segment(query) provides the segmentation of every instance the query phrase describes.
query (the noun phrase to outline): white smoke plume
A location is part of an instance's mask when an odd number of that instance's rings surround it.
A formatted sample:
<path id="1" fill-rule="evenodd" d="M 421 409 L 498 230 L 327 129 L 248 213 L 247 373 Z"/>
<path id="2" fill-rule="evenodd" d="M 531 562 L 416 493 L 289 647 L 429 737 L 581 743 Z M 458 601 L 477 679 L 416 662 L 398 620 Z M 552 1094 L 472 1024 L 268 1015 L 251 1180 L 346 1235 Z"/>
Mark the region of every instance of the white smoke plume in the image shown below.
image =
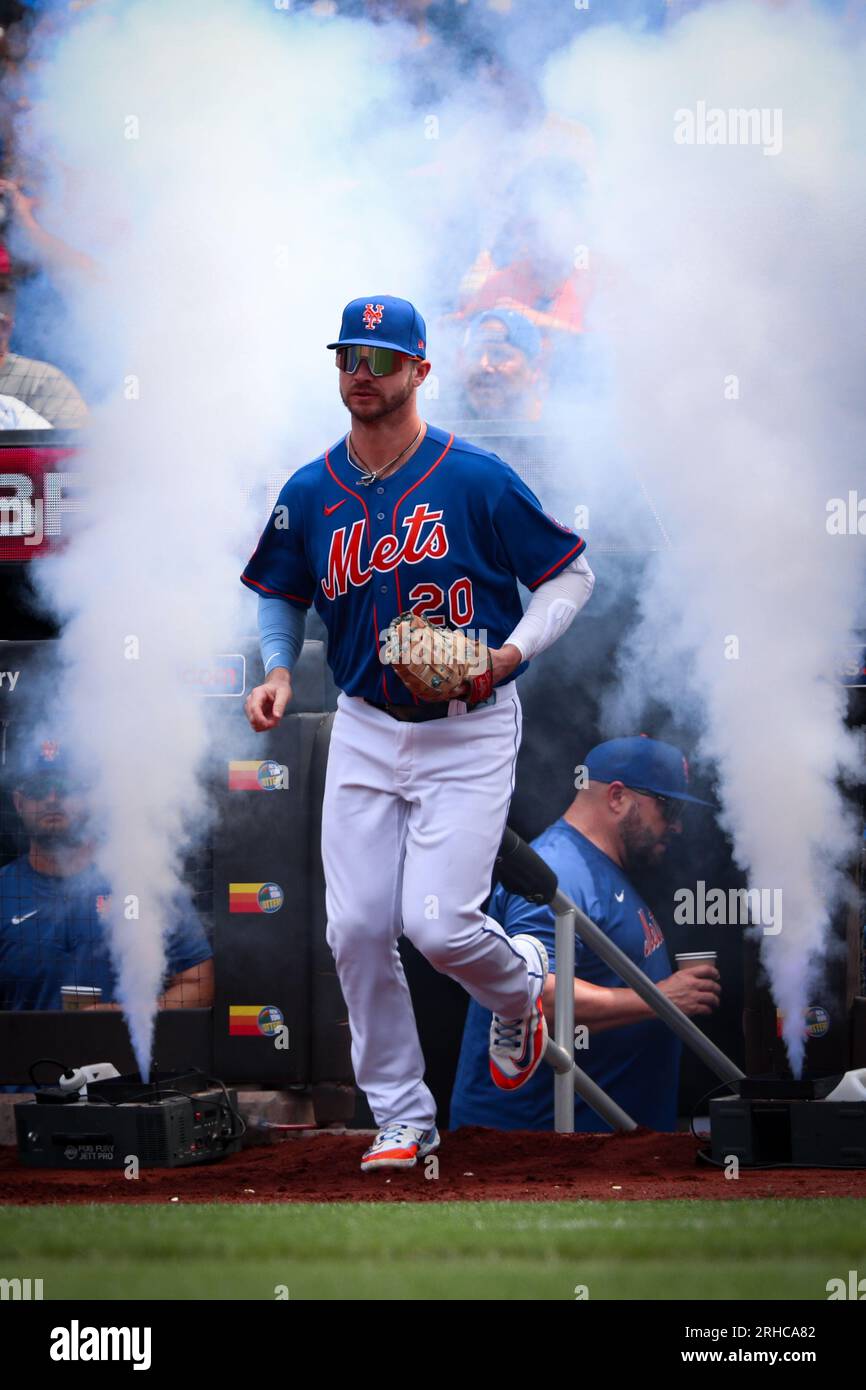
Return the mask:
<path id="1" fill-rule="evenodd" d="M 863 606 L 864 537 L 828 534 L 828 503 L 862 485 L 866 426 L 862 401 L 864 262 L 864 50 L 842 26 L 804 7 L 730 4 L 699 10 L 663 36 L 640 37 L 609 28 L 589 35 L 550 66 L 547 94 L 553 105 L 587 121 L 598 139 L 599 157 L 587 208 L 590 242 L 606 257 L 606 289 L 595 302 L 596 324 L 613 336 L 616 421 L 624 447 L 637 459 L 672 541 L 646 573 L 637 629 L 607 705 L 607 724 L 619 733 L 640 727 L 640 712 L 651 698 L 702 714 L 701 754 L 717 763 L 724 824 L 751 887 L 783 889 L 783 929 L 763 936 L 763 949 L 792 1067 L 798 1075 L 803 1057 L 803 1012 L 820 969 L 831 911 L 845 892 L 841 869 L 857 850 L 856 827 L 836 786 L 840 774 L 863 777 L 862 747 L 844 725 L 845 692 L 833 681 L 841 645 Z M 741 127 L 739 112 L 763 112 Z"/>
<path id="2" fill-rule="evenodd" d="M 42 207 L 43 221 L 97 261 L 98 274 L 66 287 L 79 348 L 88 362 L 83 388 L 101 393 L 77 461 L 87 498 L 70 546 L 38 569 L 46 599 L 64 620 L 62 689 L 53 695 L 63 736 L 95 778 L 94 804 L 105 829 L 97 859 L 112 885 L 111 932 L 121 996 L 141 1074 L 148 1072 L 156 998 L 164 966 L 164 939 L 182 851 L 209 816 L 200 780 L 207 748 L 204 707 L 180 677 L 231 644 L 233 634 L 254 628 L 254 601 L 237 579 L 267 514 L 246 502 L 248 486 L 278 472 L 286 475 L 341 433 L 344 417 L 325 344 L 336 334 L 342 303 L 367 289 L 422 295 L 411 226 L 392 195 L 383 209 L 390 169 L 373 137 L 381 129 L 393 143 L 399 98 L 397 72 L 381 63 L 370 28 L 336 22 L 326 28 L 227 0 L 135 0 L 100 8 L 81 20 L 42 59 L 31 113 L 20 135 L 26 152 L 56 174 Z"/>
<path id="3" fill-rule="evenodd" d="M 845 29 L 802 6 L 715 4 L 658 33 L 557 18 L 566 47 L 549 66 L 541 105 L 513 62 L 509 78 L 462 76 L 439 53 L 419 58 L 408 29 L 279 12 L 242 0 L 130 0 L 88 11 L 43 59 L 22 142 L 56 176 L 40 210 L 44 223 L 97 260 L 101 277 L 66 289 L 95 407 L 80 466 L 90 496 L 72 545 L 44 568 L 48 598 L 65 619 L 63 704 L 69 739 L 98 778 L 97 801 L 108 829 L 99 859 L 112 883 L 123 998 L 142 1072 L 147 1070 L 166 916 L 184 837 L 208 815 L 198 778 L 208 743 L 203 715 L 178 673 L 253 626 L 251 601 L 236 577 L 264 520 L 245 503 L 249 483 L 297 467 L 342 433 L 345 419 L 322 346 L 334 336 L 342 303 L 360 293 L 384 291 L 414 299 L 434 323 L 473 256 L 518 202 L 537 217 L 546 246 L 575 237 L 590 248 L 597 286 L 592 327 L 612 352 L 612 389 L 571 417 L 577 443 L 638 461 L 672 543 L 647 578 L 637 635 L 608 711 L 612 732 L 636 729 L 643 698 L 703 711 L 703 755 L 717 762 L 725 823 L 751 884 L 784 888 L 784 931 L 765 942 L 794 1067 L 800 1065 L 802 1008 L 853 836 L 833 779 L 860 766 L 832 675 L 838 644 L 861 598 L 862 538 L 827 535 L 826 503 L 863 477 L 862 346 L 863 50 Z M 782 111 L 781 145 L 679 143 L 674 135 L 711 108 L 767 110 L 766 144 L 774 144 L 773 111 Z M 561 117 L 586 125 L 592 150 L 574 219 L 551 198 L 551 167 L 532 185 L 534 162 L 569 157 Z M 540 53 L 534 7 L 515 5 L 505 50 Z M 576 407 L 568 388 L 549 407 L 558 424 Z M 121 914 L 128 893 L 141 897 L 142 921 L 130 925 Z M 630 505 L 612 479 L 610 509 Z M 738 639 L 738 659 L 726 659 L 727 638 Z M 559 493 L 572 487 L 565 459 Z"/>

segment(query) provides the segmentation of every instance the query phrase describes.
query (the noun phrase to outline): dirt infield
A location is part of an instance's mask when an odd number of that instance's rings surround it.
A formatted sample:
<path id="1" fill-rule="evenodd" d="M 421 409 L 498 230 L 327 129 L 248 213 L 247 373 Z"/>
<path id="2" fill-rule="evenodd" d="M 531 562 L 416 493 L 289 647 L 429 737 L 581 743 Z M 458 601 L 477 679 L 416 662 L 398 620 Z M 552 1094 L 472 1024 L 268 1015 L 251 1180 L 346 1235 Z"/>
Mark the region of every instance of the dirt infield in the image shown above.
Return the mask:
<path id="1" fill-rule="evenodd" d="M 631 1135 L 564 1135 L 533 1133 L 501 1134 L 481 1128 L 468 1128 L 443 1136 L 437 1180 L 427 1179 L 423 1165 L 408 1172 L 361 1174 L 358 1164 L 368 1138 L 362 1134 L 320 1132 L 249 1150 L 211 1165 L 176 1169 L 143 1169 L 138 1180 L 127 1180 L 121 1170 L 66 1172 L 23 1168 L 13 1147 L 0 1149 L 0 1201 L 10 1204 L 167 1202 L 176 1197 L 181 1201 L 230 1203 L 470 1200 L 569 1200 L 577 1198 L 639 1200 L 664 1198 L 721 1199 L 839 1196 L 866 1197 L 866 1170 L 742 1170 L 736 1182 L 697 1158 L 702 1145 L 688 1134 L 671 1135 L 639 1130 Z"/>

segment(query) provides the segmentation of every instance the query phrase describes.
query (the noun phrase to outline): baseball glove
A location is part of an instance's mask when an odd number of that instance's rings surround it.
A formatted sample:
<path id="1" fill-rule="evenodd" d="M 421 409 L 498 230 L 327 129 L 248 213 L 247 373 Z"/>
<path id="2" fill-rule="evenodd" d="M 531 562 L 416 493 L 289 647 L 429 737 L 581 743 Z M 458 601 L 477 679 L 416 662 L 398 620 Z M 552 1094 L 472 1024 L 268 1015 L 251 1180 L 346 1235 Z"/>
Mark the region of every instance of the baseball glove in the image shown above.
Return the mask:
<path id="1" fill-rule="evenodd" d="M 384 664 L 390 664 L 409 690 L 420 699 L 431 701 L 463 700 L 471 706 L 487 700 L 493 690 L 492 657 L 484 642 L 469 638 L 462 630 L 434 626 L 421 616 L 412 612 L 403 612 L 389 624 L 380 657 Z"/>

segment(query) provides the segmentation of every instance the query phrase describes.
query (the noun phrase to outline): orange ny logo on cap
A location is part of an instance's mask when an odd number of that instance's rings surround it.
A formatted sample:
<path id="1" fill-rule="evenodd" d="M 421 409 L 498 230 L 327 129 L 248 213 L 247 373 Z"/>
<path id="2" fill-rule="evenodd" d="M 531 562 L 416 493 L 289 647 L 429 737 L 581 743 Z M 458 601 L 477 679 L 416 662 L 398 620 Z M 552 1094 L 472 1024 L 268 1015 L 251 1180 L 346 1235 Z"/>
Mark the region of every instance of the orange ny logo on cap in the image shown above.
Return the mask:
<path id="1" fill-rule="evenodd" d="M 374 305 L 369 303 L 365 305 L 363 313 L 363 320 L 365 327 L 369 330 L 376 328 L 382 321 L 384 310 L 384 306 L 381 304 Z"/>

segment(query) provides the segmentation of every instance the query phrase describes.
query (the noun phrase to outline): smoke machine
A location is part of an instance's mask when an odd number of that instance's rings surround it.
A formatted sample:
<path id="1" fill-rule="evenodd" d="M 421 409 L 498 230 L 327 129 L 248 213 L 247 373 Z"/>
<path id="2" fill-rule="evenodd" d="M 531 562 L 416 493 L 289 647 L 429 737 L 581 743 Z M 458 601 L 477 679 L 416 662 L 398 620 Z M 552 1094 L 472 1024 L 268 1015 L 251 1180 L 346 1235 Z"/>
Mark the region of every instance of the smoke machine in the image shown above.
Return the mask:
<path id="1" fill-rule="evenodd" d="M 799 1081 L 785 1077 L 743 1078 L 738 1084 L 738 1095 L 711 1099 L 709 1104 L 712 1160 L 722 1166 L 734 1156 L 744 1166 L 866 1168 L 866 1067 L 834 1077 Z"/>
<path id="2" fill-rule="evenodd" d="M 120 1076 L 111 1064 L 102 1063 L 65 1072 L 56 1086 L 39 1091 L 33 1103 L 21 1103 L 14 1107 L 20 1162 L 33 1167 L 65 1169 L 124 1168 L 136 1159 L 139 1167 L 174 1167 L 213 1162 L 240 1150 L 245 1125 L 237 1109 L 237 1096 L 220 1082 L 196 1072 L 157 1072 L 148 1084 L 133 1076 Z"/>

